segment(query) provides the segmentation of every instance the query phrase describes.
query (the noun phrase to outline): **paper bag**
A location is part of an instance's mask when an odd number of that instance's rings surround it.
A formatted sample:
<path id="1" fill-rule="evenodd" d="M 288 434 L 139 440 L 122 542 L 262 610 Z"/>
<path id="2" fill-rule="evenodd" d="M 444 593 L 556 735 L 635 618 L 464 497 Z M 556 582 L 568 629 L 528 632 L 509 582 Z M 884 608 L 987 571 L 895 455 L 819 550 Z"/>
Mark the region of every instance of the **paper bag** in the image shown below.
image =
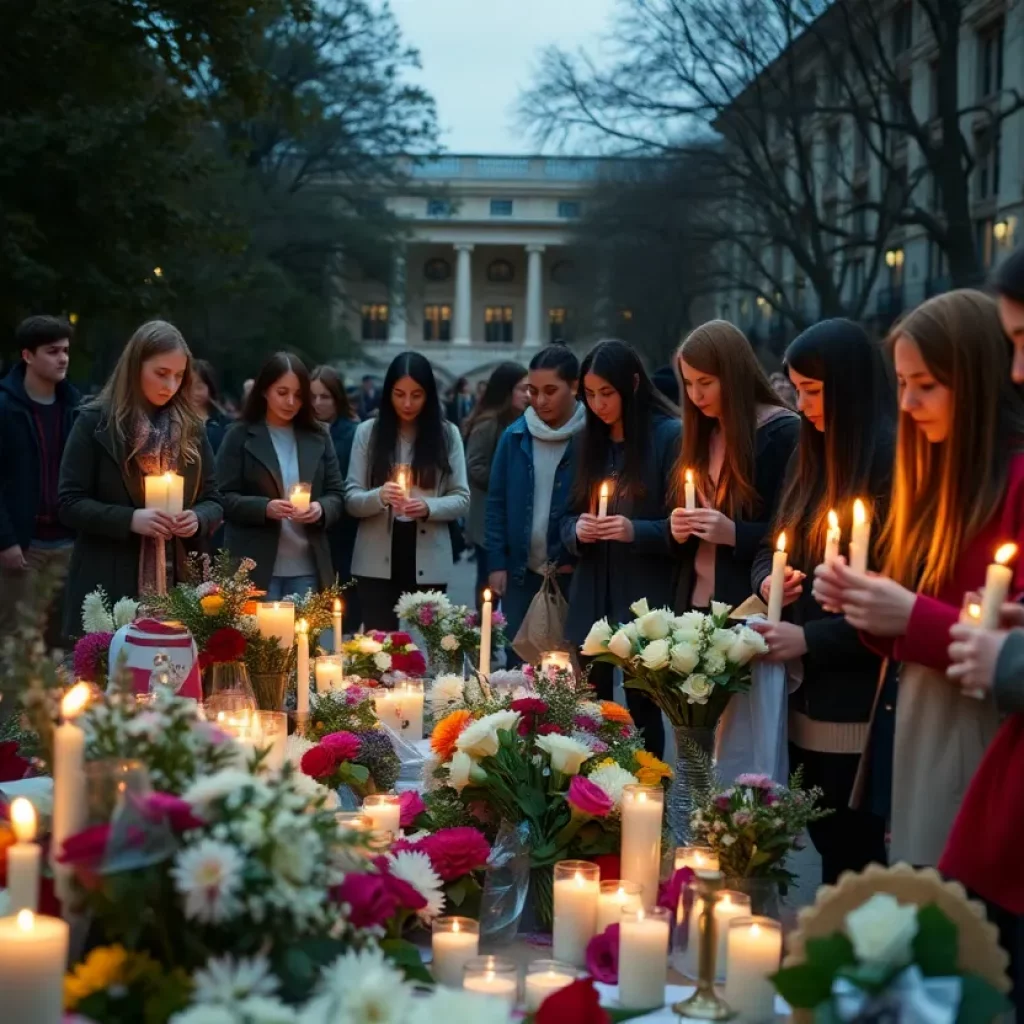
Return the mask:
<path id="1" fill-rule="evenodd" d="M 527 664 L 539 664 L 541 654 L 548 651 L 567 650 L 564 632 L 568 609 L 568 605 L 557 582 L 557 568 L 552 562 L 542 569 L 543 581 L 540 589 L 531 602 L 521 625 L 512 643 L 513 649 Z"/>

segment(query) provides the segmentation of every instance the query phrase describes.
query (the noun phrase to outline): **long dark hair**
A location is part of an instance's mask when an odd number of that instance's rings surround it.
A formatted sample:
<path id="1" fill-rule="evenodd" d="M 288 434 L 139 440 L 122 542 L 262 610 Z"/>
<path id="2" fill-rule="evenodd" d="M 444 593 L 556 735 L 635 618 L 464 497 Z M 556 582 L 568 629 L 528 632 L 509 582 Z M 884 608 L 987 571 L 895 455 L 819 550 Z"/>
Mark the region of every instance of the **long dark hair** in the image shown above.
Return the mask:
<path id="1" fill-rule="evenodd" d="M 527 369 L 520 364 L 512 362 L 503 362 L 496 367 L 489 378 L 484 394 L 467 418 L 461 430 L 467 438 L 478 421 L 495 418 L 502 429 L 520 415 L 514 410 L 512 402 L 515 388 L 528 374 Z"/>
<path id="2" fill-rule="evenodd" d="M 334 401 L 338 420 L 355 420 L 343 378 L 335 369 L 329 366 L 323 365 L 315 368 L 310 375 L 311 382 L 318 381 L 326 388 Z"/>
<path id="3" fill-rule="evenodd" d="M 542 370 L 554 370 L 560 379 L 568 383 L 574 383 L 580 379 L 580 365 L 578 359 L 568 346 L 558 343 L 554 343 L 543 348 L 533 356 L 529 365 L 529 371 Z"/>
<path id="4" fill-rule="evenodd" d="M 297 356 L 286 352 L 277 352 L 263 364 L 245 401 L 240 418 L 251 425 L 265 421 L 267 412 L 265 392 L 287 373 L 292 372 L 297 377 L 300 387 L 301 406 L 291 422 L 295 429 L 315 432 L 321 429 L 313 410 L 308 369 Z"/>
<path id="5" fill-rule="evenodd" d="M 617 482 L 617 489 L 639 497 L 644 493 L 643 468 L 651 447 L 651 434 L 654 417 L 659 416 L 677 418 L 680 410 L 654 387 L 636 352 L 623 341 L 611 339 L 599 342 L 584 359 L 580 369 L 581 380 L 591 373 L 607 381 L 621 397 L 624 446 L 622 471 Z M 582 438 L 572 502 L 578 511 L 590 508 L 607 471 L 607 460 L 611 437 L 611 428 L 594 414 L 584 398 L 586 413 L 586 425 Z"/>
<path id="6" fill-rule="evenodd" d="M 883 368 L 880 350 L 859 325 L 846 319 L 827 319 L 807 329 L 790 344 L 784 355 L 784 364 L 801 375 L 823 383 L 824 433 L 802 416 L 801 434 L 778 510 L 775 533 L 785 529 L 794 564 L 808 564 L 824 552 L 828 512 L 833 509 L 850 523 L 853 499 L 873 497 L 870 486 L 872 470 L 880 453 L 891 454 L 894 439 L 892 393 Z"/>
<path id="7" fill-rule="evenodd" d="M 451 468 L 448 457 L 448 436 L 432 367 L 424 356 L 413 350 L 397 356 L 389 366 L 383 383 L 379 412 L 372 429 L 371 446 L 371 486 L 378 488 L 391 479 L 399 436 L 400 423 L 392 401 L 392 393 L 397 382 L 406 376 L 412 378 L 425 392 L 425 401 L 417 420 L 412 465 L 413 479 L 420 488 L 429 489 L 436 486 L 440 477 L 449 473 Z"/>

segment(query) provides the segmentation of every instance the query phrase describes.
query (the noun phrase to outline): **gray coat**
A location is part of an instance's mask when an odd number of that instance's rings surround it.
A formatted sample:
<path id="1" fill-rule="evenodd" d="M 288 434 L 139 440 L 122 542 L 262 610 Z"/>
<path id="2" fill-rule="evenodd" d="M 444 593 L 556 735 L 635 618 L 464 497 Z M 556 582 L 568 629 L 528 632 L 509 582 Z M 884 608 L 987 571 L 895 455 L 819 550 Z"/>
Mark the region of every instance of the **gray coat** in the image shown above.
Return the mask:
<path id="1" fill-rule="evenodd" d="M 428 518 L 418 522 L 417 551 L 417 581 L 424 586 L 450 583 L 453 564 L 450 523 L 466 515 L 469 508 L 469 492 L 462 441 L 458 430 L 452 423 L 445 423 L 451 473 L 440 478 L 434 488 L 425 490 L 413 485 L 409 496 L 424 500 L 429 510 Z M 382 502 L 379 488 L 370 485 L 371 460 L 370 445 L 375 422 L 369 419 L 358 427 L 354 439 L 345 490 L 346 506 L 349 514 L 360 520 L 352 566 L 353 575 L 385 579 L 391 579 L 390 559 L 393 518 L 391 509 Z"/>
<path id="2" fill-rule="evenodd" d="M 270 581 L 278 547 L 281 525 L 279 521 L 267 519 L 266 508 L 271 500 L 286 498 L 279 462 L 266 424 L 237 422 L 226 433 L 217 456 L 217 480 L 222 499 L 226 524 L 224 547 L 236 558 L 249 557 L 257 563 L 251 577 L 258 588 L 266 589 Z M 344 512 L 344 489 L 334 445 L 326 429 L 318 427 L 316 431 L 295 429 L 300 478 L 311 483 L 311 500 L 320 503 L 324 513 L 319 521 L 305 526 L 321 587 L 329 586 L 335 579 L 327 531 L 342 519 Z"/>
<path id="3" fill-rule="evenodd" d="M 468 476 L 470 487 L 470 508 L 465 537 L 470 544 L 481 546 L 486 546 L 485 520 L 492 463 L 503 429 L 495 416 L 488 416 L 475 423 L 466 441 L 465 450 Z"/>

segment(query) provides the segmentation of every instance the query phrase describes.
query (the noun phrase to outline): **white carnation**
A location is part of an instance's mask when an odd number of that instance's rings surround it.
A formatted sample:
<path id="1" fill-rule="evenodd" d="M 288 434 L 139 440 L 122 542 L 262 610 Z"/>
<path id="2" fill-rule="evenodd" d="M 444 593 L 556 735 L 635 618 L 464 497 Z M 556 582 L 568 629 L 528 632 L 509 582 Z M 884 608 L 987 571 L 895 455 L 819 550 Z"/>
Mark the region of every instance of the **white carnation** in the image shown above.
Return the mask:
<path id="1" fill-rule="evenodd" d="M 399 619 L 406 620 L 414 618 L 418 609 L 424 605 L 434 605 L 437 618 L 443 618 L 451 612 L 452 606 L 450 601 L 444 593 L 439 591 L 427 591 L 403 594 L 397 603 L 394 610 Z"/>
<path id="2" fill-rule="evenodd" d="M 403 850 L 396 854 L 388 854 L 388 871 L 392 876 L 408 883 L 427 901 L 427 906 L 418 912 L 421 919 L 429 921 L 443 913 L 445 902 L 442 880 L 433 868 L 430 858 L 426 853 L 414 850 Z"/>
<path id="3" fill-rule="evenodd" d="M 128 597 L 123 597 L 114 604 L 113 609 L 113 621 L 116 629 L 134 622 L 137 616 L 140 605 L 138 601 Z"/>
<path id="4" fill-rule="evenodd" d="M 392 667 L 392 658 L 390 654 L 384 651 L 374 654 L 373 659 L 374 664 L 377 669 L 383 672 L 387 672 Z"/>
<path id="5" fill-rule="evenodd" d="M 429 698 L 432 708 L 437 709 L 445 708 L 449 705 L 461 702 L 464 696 L 465 684 L 462 677 L 454 674 L 444 674 L 436 678 L 431 685 L 429 691 Z"/>
<path id="6" fill-rule="evenodd" d="M 634 775 L 617 764 L 601 765 L 589 774 L 588 779 L 606 793 L 613 802 L 616 809 L 621 807 L 624 786 L 637 784 L 638 780 Z"/>
<path id="7" fill-rule="evenodd" d="M 726 670 L 726 655 L 720 651 L 712 649 L 705 654 L 703 667 L 706 673 L 711 676 L 717 676 Z"/>
<path id="8" fill-rule="evenodd" d="M 449 633 L 443 636 L 440 641 L 440 645 L 442 649 L 448 652 L 454 652 L 458 650 L 459 646 L 459 641 L 453 634 Z"/>

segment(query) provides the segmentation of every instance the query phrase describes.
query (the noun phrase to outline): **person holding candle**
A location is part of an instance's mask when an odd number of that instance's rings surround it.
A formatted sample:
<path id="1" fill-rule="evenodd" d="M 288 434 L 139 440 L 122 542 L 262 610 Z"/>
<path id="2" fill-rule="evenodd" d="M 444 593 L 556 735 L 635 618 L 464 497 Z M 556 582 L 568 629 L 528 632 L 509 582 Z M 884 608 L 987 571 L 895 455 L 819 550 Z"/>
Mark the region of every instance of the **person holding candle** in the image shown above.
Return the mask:
<path id="1" fill-rule="evenodd" d="M 683 342 L 675 356 L 682 392 L 683 445 L 674 475 L 676 505 L 669 520 L 673 539 L 680 547 L 676 610 L 707 609 L 713 599 L 736 607 L 749 596 L 752 562 L 770 527 L 788 463 L 799 435 L 799 418 L 776 396 L 744 333 L 727 321 L 715 320 L 696 329 Z M 693 486 L 700 498 L 694 511 L 686 510 L 686 471 L 692 474 Z"/>
<path id="2" fill-rule="evenodd" d="M 271 356 L 261 368 L 239 419 L 227 432 L 217 460 L 218 479 L 225 509 L 227 548 L 233 556 L 254 559 L 253 582 L 271 601 L 329 586 L 336 579 L 327 534 L 344 516 L 344 489 L 337 456 L 329 434 L 314 415 L 309 374 L 302 362 L 292 354 L 281 352 Z M 288 497 L 300 482 L 310 486 L 309 508 L 300 511 Z"/>
<path id="3" fill-rule="evenodd" d="M 981 588 L 996 550 L 1007 541 L 1024 547 L 1024 405 L 1010 382 L 1010 355 L 994 299 L 975 290 L 956 290 L 928 300 L 898 323 L 889 335 L 901 397 L 892 499 L 882 538 L 885 557 L 881 575 L 852 574 L 841 559 L 816 569 L 815 594 L 823 603 L 839 608 L 877 650 L 902 662 L 896 716 L 892 788 L 892 857 L 922 866 L 936 866 L 967 787 L 1000 723 L 994 703 L 967 698 L 946 677 L 950 628 L 959 621 L 963 593 Z M 1012 596 L 1024 592 L 1024 558 L 1013 561 Z"/>
<path id="4" fill-rule="evenodd" d="M 645 597 L 652 608 L 672 604 L 675 577 L 666 564 L 674 549 L 668 526 L 669 504 L 680 441 L 679 410 L 655 390 L 636 352 L 623 341 L 609 340 L 600 342 L 586 357 L 581 368 L 586 408 L 586 429 L 572 440 L 577 472 L 569 511 L 560 524 L 563 544 L 578 559 L 570 590 L 566 635 L 572 644 L 581 645 L 594 622 L 606 616 L 611 623 L 629 621 L 631 604 Z M 627 701 L 648 750 L 660 757 L 664 747 L 664 726 L 660 710 L 641 692 L 628 688 Z M 613 673 L 610 664 L 594 663 L 590 677 L 602 700 L 613 698 Z M 595 516 L 601 483 L 611 482 L 608 516 Z"/>
<path id="5" fill-rule="evenodd" d="M 786 621 L 753 625 L 766 638 L 771 650 L 768 659 L 788 664 L 792 684 L 799 682 L 790 698 L 789 731 L 791 766 L 804 766 L 805 784 L 823 788 L 823 804 L 834 812 L 809 826 L 810 837 L 822 858 L 822 882 L 832 885 L 844 870 L 860 871 L 870 862 L 885 863 L 885 817 L 849 807 L 875 694 L 882 659 L 865 646 L 854 627 L 816 603 L 804 579 L 825 556 L 832 512 L 849 537 L 854 500 L 861 499 L 871 503 L 877 524 L 889 490 L 893 449 L 889 394 L 877 349 L 860 326 L 845 320 L 826 320 L 806 330 L 785 350 L 785 365 L 798 393 L 798 405 L 803 419 L 798 445 L 784 483 L 775 524 L 754 561 L 751 580 L 755 592 L 769 601 L 776 538 L 784 531 L 787 538 Z"/>
<path id="6" fill-rule="evenodd" d="M 346 487 L 348 513 L 360 520 L 353 563 L 366 624 L 376 629 L 397 630 L 396 604 L 402 593 L 419 590 L 446 590 L 454 565 L 451 526 L 468 511 L 470 501 L 462 439 L 456 426 L 444 420 L 433 370 L 428 360 L 417 352 L 405 352 L 395 358 L 386 372 L 378 417 L 360 424 L 355 436 Z M 409 464 L 412 478 L 401 485 L 396 481 L 396 465 Z"/>
<path id="7" fill-rule="evenodd" d="M 1016 386 L 1024 385 L 1024 247 L 1020 247 L 996 267 L 992 282 L 992 288 L 996 294 L 1000 317 L 1004 330 L 1012 345 L 1011 378 Z"/>
<path id="8" fill-rule="evenodd" d="M 81 609 L 84 596 L 101 586 L 112 602 L 172 585 L 184 570 L 185 554 L 213 535 L 223 516 L 215 482 L 213 453 L 202 423 L 191 404 L 192 358 L 183 336 L 172 324 L 153 320 L 140 326 L 129 340 L 99 395 L 83 408 L 72 429 L 61 464 L 58 501 L 60 521 L 77 533 L 68 576 L 64 623 L 67 636 L 81 632 Z M 183 511 L 172 513 L 145 506 L 145 478 L 169 473 L 182 479 Z"/>

